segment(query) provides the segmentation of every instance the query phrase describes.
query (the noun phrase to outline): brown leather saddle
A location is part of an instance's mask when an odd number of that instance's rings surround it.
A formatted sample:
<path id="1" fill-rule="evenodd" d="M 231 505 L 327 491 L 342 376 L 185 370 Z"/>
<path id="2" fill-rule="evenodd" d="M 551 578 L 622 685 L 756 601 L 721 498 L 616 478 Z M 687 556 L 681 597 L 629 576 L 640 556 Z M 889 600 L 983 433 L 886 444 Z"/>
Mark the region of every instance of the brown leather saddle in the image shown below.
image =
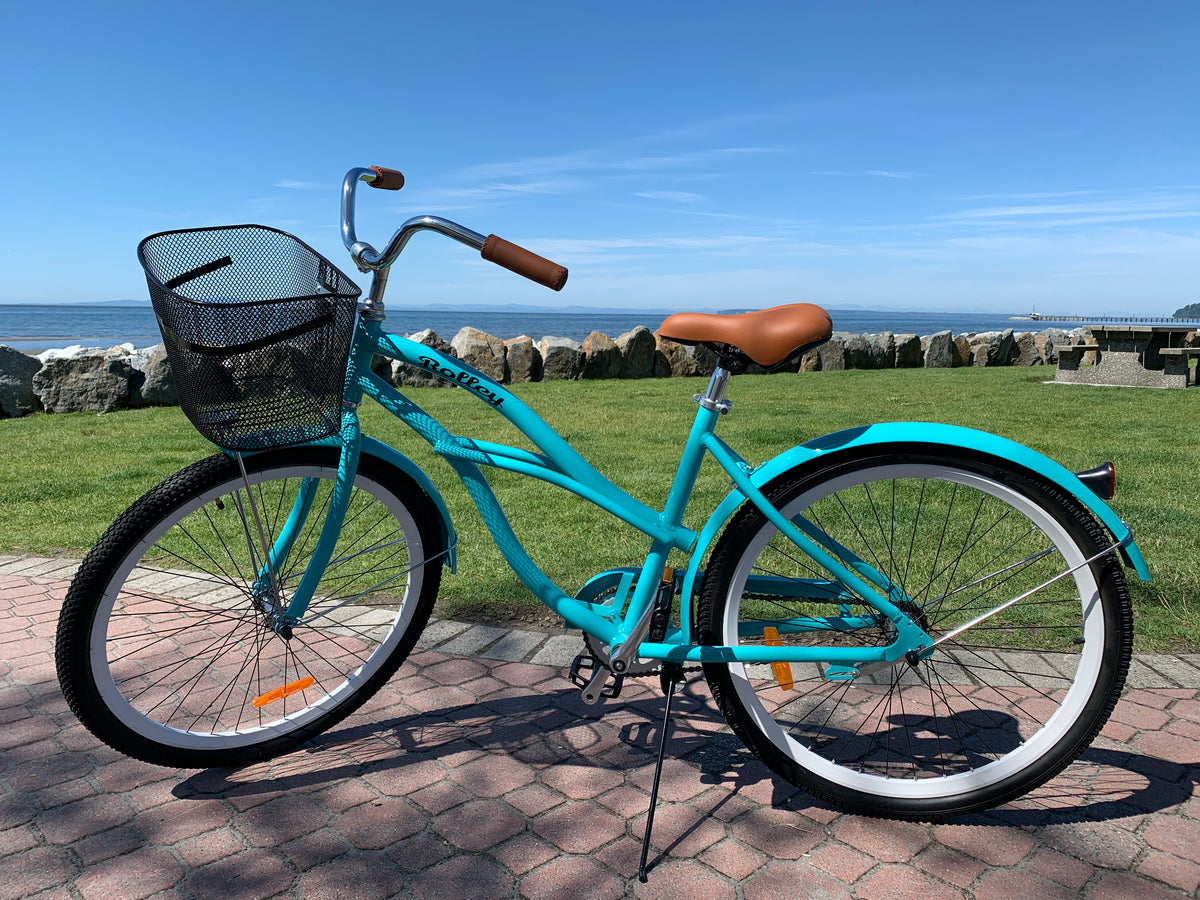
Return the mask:
<path id="1" fill-rule="evenodd" d="M 672 314 L 660 326 L 659 333 L 666 338 L 688 344 L 707 344 L 732 348 L 759 365 L 769 368 L 777 365 L 794 354 L 825 342 L 832 334 L 832 324 L 829 314 L 821 307 L 813 304 L 801 303 L 736 314 L 715 314 L 688 312 Z"/>

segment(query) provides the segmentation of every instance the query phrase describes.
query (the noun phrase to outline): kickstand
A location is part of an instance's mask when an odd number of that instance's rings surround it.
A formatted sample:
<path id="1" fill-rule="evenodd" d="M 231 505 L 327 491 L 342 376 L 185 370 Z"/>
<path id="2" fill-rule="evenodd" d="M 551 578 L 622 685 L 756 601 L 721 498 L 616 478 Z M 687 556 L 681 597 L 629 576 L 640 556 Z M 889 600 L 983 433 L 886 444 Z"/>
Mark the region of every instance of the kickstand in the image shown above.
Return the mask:
<path id="1" fill-rule="evenodd" d="M 664 664 L 659 681 L 666 699 L 650 799 L 650 804 L 642 846 L 638 880 L 645 884 L 648 879 L 646 870 L 651 836 L 668 733 L 673 695 L 684 680 L 683 667 L 677 663 L 669 662 Z"/>

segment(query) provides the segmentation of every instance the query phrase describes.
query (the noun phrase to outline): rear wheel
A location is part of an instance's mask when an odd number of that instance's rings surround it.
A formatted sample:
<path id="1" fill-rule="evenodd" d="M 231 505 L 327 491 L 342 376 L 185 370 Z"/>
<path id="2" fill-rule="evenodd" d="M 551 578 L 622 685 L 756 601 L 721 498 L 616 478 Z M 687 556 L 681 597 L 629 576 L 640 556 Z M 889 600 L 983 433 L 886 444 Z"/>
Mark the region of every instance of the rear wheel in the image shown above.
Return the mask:
<path id="1" fill-rule="evenodd" d="M 55 656 L 64 693 L 74 713 L 97 737 L 129 756 L 164 765 L 202 767 L 239 764 L 276 755 L 331 727 L 367 700 L 400 666 L 427 622 L 439 586 L 444 545 L 435 504 L 407 475 L 375 458 L 362 456 L 342 531 L 308 609 L 300 621 L 285 628 L 279 618 L 307 566 L 323 522 L 337 470 L 338 452 L 325 448 L 295 448 L 245 458 L 249 491 L 235 460 L 220 454 L 191 465 L 154 488 L 118 518 L 83 562 L 69 590 L 59 622 Z M 262 543 L 275 548 L 302 488 L 312 499 L 287 556 L 268 567 Z"/>
<path id="2" fill-rule="evenodd" d="M 1056 774 L 1088 746 L 1110 714 L 1122 688 L 1131 651 L 1131 615 L 1126 583 L 1114 553 L 1084 565 L 1112 542 L 1080 504 L 1057 488 L 1002 460 L 972 456 L 957 449 L 894 446 L 776 479 L 765 493 L 794 522 L 802 515 L 822 544 L 845 563 L 856 559 L 900 590 L 898 608 L 935 639 L 1018 597 L 1016 604 L 936 645 L 928 658 L 861 673 L 820 663 L 705 665 L 713 695 L 731 727 L 754 753 L 786 780 L 846 809 L 878 816 L 931 820 L 996 805 L 1023 794 Z M 699 603 L 698 620 L 703 643 L 737 645 L 773 644 L 846 648 L 890 645 L 896 638 L 896 626 L 804 555 L 748 503 L 723 534 L 710 560 Z"/>

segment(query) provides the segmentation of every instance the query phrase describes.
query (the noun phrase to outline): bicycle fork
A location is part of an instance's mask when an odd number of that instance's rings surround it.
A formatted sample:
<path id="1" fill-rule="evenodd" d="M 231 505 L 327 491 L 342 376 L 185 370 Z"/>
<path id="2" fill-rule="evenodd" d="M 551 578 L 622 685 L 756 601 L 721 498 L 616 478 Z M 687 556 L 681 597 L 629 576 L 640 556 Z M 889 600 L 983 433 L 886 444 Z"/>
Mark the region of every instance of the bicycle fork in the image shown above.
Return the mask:
<path id="1" fill-rule="evenodd" d="M 286 521 L 277 534 L 268 534 L 241 454 L 234 454 L 241 474 L 249 512 L 248 516 L 240 499 L 237 500 L 252 563 L 256 568 L 256 595 L 269 594 L 270 601 L 265 611 L 272 616 L 274 632 L 287 639 L 291 637 L 291 629 L 304 618 L 319 583 L 331 560 L 348 508 L 359 457 L 360 435 L 354 410 L 350 407 L 344 411 L 338 472 L 326 507 L 320 533 L 298 584 L 288 598 L 280 573 L 311 513 L 318 486 L 317 479 L 305 478 L 301 480 Z"/>

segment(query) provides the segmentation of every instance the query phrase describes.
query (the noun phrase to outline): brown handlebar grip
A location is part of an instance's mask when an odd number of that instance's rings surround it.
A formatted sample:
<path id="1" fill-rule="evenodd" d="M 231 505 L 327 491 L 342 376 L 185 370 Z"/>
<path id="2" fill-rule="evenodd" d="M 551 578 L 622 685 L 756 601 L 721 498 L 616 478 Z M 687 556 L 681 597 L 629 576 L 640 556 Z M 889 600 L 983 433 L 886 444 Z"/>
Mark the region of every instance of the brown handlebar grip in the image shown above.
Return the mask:
<path id="1" fill-rule="evenodd" d="M 368 167 L 376 176 L 374 180 L 367 183 L 373 188 L 388 190 L 399 190 L 404 186 L 405 182 L 403 174 L 397 170 L 376 166 Z"/>
<path id="2" fill-rule="evenodd" d="M 487 237 L 481 250 L 481 255 L 484 259 L 499 265 L 553 290 L 559 291 L 565 286 L 568 276 L 567 269 L 524 248 L 492 234 Z"/>

